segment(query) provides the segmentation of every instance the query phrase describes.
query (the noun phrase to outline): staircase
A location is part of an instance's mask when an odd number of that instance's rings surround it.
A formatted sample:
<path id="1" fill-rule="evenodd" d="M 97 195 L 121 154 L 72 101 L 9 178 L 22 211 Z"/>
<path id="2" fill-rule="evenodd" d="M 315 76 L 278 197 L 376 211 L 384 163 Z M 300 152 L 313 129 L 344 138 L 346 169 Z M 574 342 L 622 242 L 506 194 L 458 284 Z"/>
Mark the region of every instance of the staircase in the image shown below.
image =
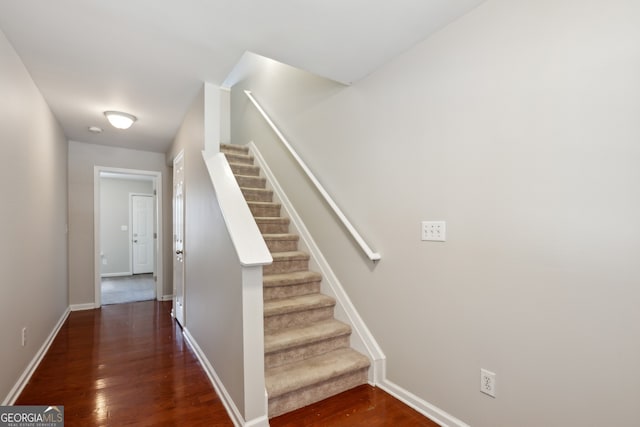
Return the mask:
<path id="1" fill-rule="evenodd" d="M 351 327 L 334 319 L 335 300 L 320 293 L 321 274 L 309 271 L 309 254 L 298 250 L 298 235 L 289 233 L 289 219 L 281 216 L 281 205 L 273 202 L 273 192 L 266 189 L 266 179 L 260 176 L 259 166 L 255 166 L 247 147 L 223 144 L 220 149 L 225 155 L 273 258 L 273 264 L 263 267 L 265 372 L 265 381 L 269 399 L 268 408 L 269 419 L 319 401 L 367 382 L 369 359 L 349 347 Z"/>

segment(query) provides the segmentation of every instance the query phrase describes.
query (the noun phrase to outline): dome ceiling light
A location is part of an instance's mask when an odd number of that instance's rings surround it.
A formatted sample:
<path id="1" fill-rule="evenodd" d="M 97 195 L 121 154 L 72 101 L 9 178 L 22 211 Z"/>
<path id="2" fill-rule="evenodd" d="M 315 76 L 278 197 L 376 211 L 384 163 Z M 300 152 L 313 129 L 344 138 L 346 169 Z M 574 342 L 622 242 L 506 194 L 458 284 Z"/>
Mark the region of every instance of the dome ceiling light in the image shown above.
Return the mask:
<path id="1" fill-rule="evenodd" d="M 114 127 L 118 129 L 126 129 L 130 128 L 137 119 L 136 117 L 130 114 L 122 112 L 116 111 L 105 111 L 104 113 L 108 120 L 110 124 Z"/>

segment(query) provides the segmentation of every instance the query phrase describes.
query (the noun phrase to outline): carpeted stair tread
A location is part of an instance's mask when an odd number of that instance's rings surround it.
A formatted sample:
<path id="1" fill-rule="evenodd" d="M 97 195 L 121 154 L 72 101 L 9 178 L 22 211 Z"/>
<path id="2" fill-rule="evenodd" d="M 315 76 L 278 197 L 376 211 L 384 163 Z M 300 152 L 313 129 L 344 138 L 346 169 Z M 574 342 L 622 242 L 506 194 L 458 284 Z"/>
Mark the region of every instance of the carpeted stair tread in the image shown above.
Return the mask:
<path id="1" fill-rule="evenodd" d="M 367 368 L 370 364 L 369 360 L 361 354 L 349 348 L 343 348 L 298 362 L 280 366 L 266 370 L 265 375 L 265 382 L 270 400 L 279 396 L 341 376 L 357 370 Z"/>
<path id="2" fill-rule="evenodd" d="M 265 223 L 284 224 L 288 225 L 290 223 L 290 219 L 285 217 L 262 217 L 256 216 L 258 217 L 254 217 L 254 218 L 256 222 Z"/>
<path id="3" fill-rule="evenodd" d="M 268 234 L 263 234 L 263 238 L 266 240 L 294 240 L 298 241 L 300 237 L 296 234 L 290 233 L 270 233 Z"/>
<path id="4" fill-rule="evenodd" d="M 266 178 L 258 176 L 252 176 L 235 174 L 236 181 L 237 181 L 240 187 L 253 188 L 266 188 Z"/>
<path id="5" fill-rule="evenodd" d="M 271 203 L 273 198 L 273 191 L 262 188 L 249 188 L 240 186 L 240 189 L 247 202 L 251 201 L 252 202 L 266 202 Z"/>
<path id="6" fill-rule="evenodd" d="M 254 160 L 253 156 L 247 154 L 239 153 L 235 153 L 225 152 L 224 154 L 227 159 L 228 162 L 231 163 L 254 165 Z"/>
<path id="7" fill-rule="evenodd" d="M 220 151 L 226 153 L 235 153 L 248 154 L 249 150 L 250 149 L 246 146 L 239 145 L 235 144 L 220 144 Z"/>
<path id="8" fill-rule="evenodd" d="M 287 328 L 282 330 L 270 332 L 265 334 L 264 339 L 265 354 L 284 350 L 285 349 L 309 344 L 331 338 L 350 334 L 351 330 L 350 326 L 334 319 L 314 323 L 305 327 L 291 328 Z"/>
<path id="9" fill-rule="evenodd" d="M 267 217 L 253 216 L 262 233 L 287 232 L 290 222 L 289 218 L 283 217 Z"/>
<path id="10" fill-rule="evenodd" d="M 273 261 L 270 265 L 265 265 L 263 268 L 263 275 L 279 274 L 284 273 L 308 270 L 310 257 L 308 253 L 300 251 L 272 251 L 271 253 Z"/>
<path id="11" fill-rule="evenodd" d="M 277 206 L 279 207 L 282 206 L 278 203 L 274 202 L 269 202 L 251 201 L 246 202 L 250 205 L 261 206 Z"/>
<path id="12" fill-rule="evenodd" d="M 263 275 L 263 297 L 264 301 L 310 294 L 319 293 L 321 289 L 322 274 L 317 273 L 306 270 L 293 272 L 276 274 L 267 274 Z"/>
<path id="13" fill-rule="evenodd" d="M 254 217 L 279 217 L 280 215 L 281 205 L 278 203 L 270 202 L 248 201 L 247 200 L 247 204 Z"/>
<path id="14" fill-rule="evenodd" d="M 259 176 L 260 170 L 259 166 L 245 164 L 229 162 L 229 165 L 234 175 L 253 176 Z"/>
<path id="15" fill-rule="evenodd" d="M 265 317 L 275 316 L 280 315 L 299 312 L 314 309 L 334 306 L 336 302 L 335 299 L 325 295 L 317 293 L 286 298 L 270 300 L 264 302 L 264 307 L 263 312 Z"/>
<path id="16" fill-rule="evenodd" d="M 288 251 L 284 252 L 278 252 L 272 253 L 273 263 L 292 260 L 309 260 L 310 258 L 309 254 L 305 252 L 301 251 Z"/>
<path id="17" fill-rule="evenodd" d="M 288 251 L 294 251 L 298 249 L 298 245 L 299 237 L 297 234 L 285 233 L 278 234 L 263 234 L 264 240 L 271 253 L 283 252 Z"/>
<path id="18" fill-rule="evenodd" d="M 308 271 L 298 271 L 298 272 L 275 274 L 263 276 L 263 283 L 264 287 L 287 286 L 318 281 L 322 281 L 322 275 L 316 272 Z"/>

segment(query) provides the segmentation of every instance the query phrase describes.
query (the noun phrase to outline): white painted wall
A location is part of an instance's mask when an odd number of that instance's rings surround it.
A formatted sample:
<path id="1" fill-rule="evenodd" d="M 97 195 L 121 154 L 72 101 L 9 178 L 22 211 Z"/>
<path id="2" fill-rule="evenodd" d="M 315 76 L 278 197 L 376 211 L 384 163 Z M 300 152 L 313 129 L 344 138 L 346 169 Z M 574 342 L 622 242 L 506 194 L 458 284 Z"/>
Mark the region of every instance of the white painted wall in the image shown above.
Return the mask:
<path id="1" fill-rule="evenodd" d="M 253 61 L 232 91 L 232 142 L 243 143 L 254 140 L 274 170 L 388 358 L 387 375 L 391 381 L 474 427 L 637 425 L 637 403 L 640 399 L 640 285 L 640 220 L 640 78 L 640 2 L 628 0 L 599 1 L 491 0 L 351 87 L 342 87 L 278 64 Z M 373 268 L 292 166 L 241 90 L 250 88 L 361 233 L 383 257 Z M 420 242 L 420 220 L 447 220 L 448 241 L 444 243 Z M 497 372 L 497 399 L 489 398 L 478 391 L 480 367 Z"/>
<path id="2" fill-rule="evenodd" d="M 68 306 L 67 275 L 67 241 L 66 234 L 67 212 L 67 142 L 62 130 L 20 59 L 2 32 L 0 32 L 0 138 L 4 160 L 0 172 L 0 185 L 2 189 L 0 232 L 3 241 L 0 247 L 0 270 L 3 296 L 0 300 L 0 344 L 0 401 L 4 402 L 9 393 L 65 312 Z M 21 329 L 27 327 L 27 340 L 25 348 L 21 346 Z"/>
<path id="3" fill-rule="evenodd" d="M 171 223 L 171 177 L 170 170 L 166 163 L 164 154 L 70 141 L 68 154 L 69 226 L 69 294 L 70 304 L 75 305 L 94 303 L 95 294 L 94 249 L 94 166 L 161 172 L 162 176 L 163 202 L 163 217 L 164 253 L 165 259 L 163 271 L 164 281 L 164 295 L 172 295 L 172 269 L 171 238 L 172 234 Z"/>
<path id="4" fill-rule="evenodd" d="M 195 100 L 185 118 L 168 155 L 175 156 L 180 150 L 184 150 L 185 180 L 185 295 L 186 328 L 195 340 L 221 381 L 240 413 L 244 413 L 244 398 L 242 280 L 241 267 L 225 225 L 202 155 L 204 148 L 204 89 Z"/>
<path id="5" fill-rule="evenodd" d="M 132 274 L 131 270 L 130 233 L 130 193 L 145 194 L 153 195 L 153 185 L 152 181 L 135 180 L 118 178 L 101 178 L 100 189 L 100 214 L 101 271 L 101 275 Z M 122 226 L 126 226 L 126 230 L 122 230 Z"/>

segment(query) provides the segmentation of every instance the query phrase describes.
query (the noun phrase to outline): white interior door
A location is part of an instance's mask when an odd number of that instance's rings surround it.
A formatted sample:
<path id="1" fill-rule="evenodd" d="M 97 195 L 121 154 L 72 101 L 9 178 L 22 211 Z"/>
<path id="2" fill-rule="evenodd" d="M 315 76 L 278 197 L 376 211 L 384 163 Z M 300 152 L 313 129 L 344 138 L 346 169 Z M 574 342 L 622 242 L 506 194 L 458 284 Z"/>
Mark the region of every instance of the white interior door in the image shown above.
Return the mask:
<path id="1" fill-rule="evenodd" d="M 184 298 L 185 294 L 184 273 L 184 264 L 185 260 L 184 247 L 184 177 L 184 164 L 182 152 L 174 159 L 173 180 L 173 206 L 174 256 L 174 270 L 173 291 L 174 295 L 173 306 L 173 312 L 176 319 L 183 328 L 185 324 L 185 303 Z"/>
<path id="2" fill-rule="evenodd" d="M 147 195 L 131 195 L 131 216 L 132 222 L 131 226 L 132 232 L 132 256 L 133 274 L 153 273 L 154 269 L 154 223 L 153 196 Z"/>

